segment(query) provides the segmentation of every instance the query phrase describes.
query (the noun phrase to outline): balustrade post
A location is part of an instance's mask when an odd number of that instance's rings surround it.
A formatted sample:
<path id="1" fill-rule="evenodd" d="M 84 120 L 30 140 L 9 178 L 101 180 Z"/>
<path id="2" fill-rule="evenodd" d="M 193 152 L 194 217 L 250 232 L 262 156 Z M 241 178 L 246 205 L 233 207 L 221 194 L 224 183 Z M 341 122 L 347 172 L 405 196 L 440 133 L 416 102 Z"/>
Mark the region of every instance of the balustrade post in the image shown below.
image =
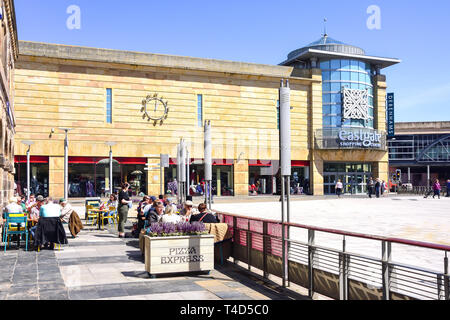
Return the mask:
<path id="1" fill-rule="evenodd" d="M 248 219 L 247 232 L 247 237 L 246 241 L 247 247 L 247 257 L 248 271 L 251 271 L 251 252 L 252 242 L 251 238 L 252 238 L 250 231 L 250 219 Z"/>
<path id="2" fill-rule="evenodd" d="M 314 249 L 315 241 L 315 231 L 309 229 L 308 232 L 308 282 L 309 280 L 308 293 L 309 297 L 312 298 L 314 293 L 314 255 L 315 247 Z"/>
<path id="3" fill-rule="evenodd" d="M 235 217 L 233 217 L 233 263 L 236 264 L 237 262 L 237 260 L 236 255 L 237 255 L 236 251 L 238 243 L 237 240 L 237 232 L 238 234 L 237 227 L 237 218 Z"/>
<path id="4" fill-rule="evenodd" d="M 450 283 L 450 275 L 449 273 L 447 251 L 445 251 L 444 266 L 444 292 L 445 296 L 444 299 L 446 300 L 450 300 L 450 289 L 449 291 Z"/>
<path id="5" fill-rule="evenodd" d="M 268 247 L 267 243 L 268 239 L 268 224 L 265 220 L 263 223 L 263 274 L 264 278 L 268 278 L 267 261 L 267 253 Z"/>
<path id="6" fill-rule="evenodd" d="M 390 300 L 390 278 L 391 274 L 390 270 L 391 254 L 391 243 L 386 241 L 382 241 L 382 273 L 383 295 L 383 300 Z"/>
<path id="7" fill-rule="evenodd" d="M 343 238 L 343 249 L 342 253 L 339 254 L 339 288 L 340 300 L 348 300 L 348 256 L 345 252 L 346 248 L 346 244 L 345 235 Z"/>

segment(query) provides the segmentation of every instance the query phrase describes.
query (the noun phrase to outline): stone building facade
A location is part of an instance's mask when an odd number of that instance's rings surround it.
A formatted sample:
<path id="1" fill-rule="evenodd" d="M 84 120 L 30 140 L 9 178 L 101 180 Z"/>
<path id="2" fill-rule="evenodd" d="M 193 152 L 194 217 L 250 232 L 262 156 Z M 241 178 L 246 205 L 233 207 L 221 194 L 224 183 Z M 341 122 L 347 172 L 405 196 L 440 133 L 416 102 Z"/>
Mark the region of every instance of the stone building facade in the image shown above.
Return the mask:
<path id="1" fill-rule="evenodd" d="M 0 83 L 1 87 L 0 92 L 1 116 L 0 125 L 0 142 L 1 146 L 0 161 L 0 202 L 3 206 L 8 203 L 10 197 L 14 195 L 14 153 L 15 149 L 14 142 L 15 128 L 16 126 L 14 112 L 14 84 L 13 86 L 15 62 L 18 56 L 18 43 L 16 22 L 14 4 L 13 0 L 0 0 L 1 16 L 0 39 Z"/>
<path id="2" fill-rule="evenodd" d="M 35 143 L 31 149 L 33 192 L 62 196 L 64 181 L 64 132 L 57 128 L 73 128 L 69 133 L 69 197 L 102 196 L 110 184 L 108 170 L 109 140 L 117 143 L 112 149 L 114 160 L 113 183 L 116 188 L 122 180 L 130 182 L 137 193 L 159 194 L 160 182 L 167 188 L 167 183 L 176 176 L 176 147 L 182 137 L 187 141 L 191 160 L 190 181 L 194 187 L 201 184 L 203 172 L 203 121 L 211 120 L 213 145 L 213 184 L 216 195 L 248 195 L 250 187 L 255 186 L 257 194 L 279 194 L 278 160 L 279 156 L 279 116 L 278 107 L 280 79 L 288 79 L 291 90 L 291 118 L 293 182 L 292 192 L 320 195 L 329 192 L 324 186 L 324 168 L 326 161 L 370 163 L 371 173 L 387 180 L 387 146 L 329 150 L 319 147 L 318 132 L 324 128 L 323 73 L 317 65 L 301 69 L 294 65 L 267 65 L 196 58 L 38 43 L 20 41 L 20 52 L 15 75 L 17 125 L 16 150 L 16 181 L 23 184 L 26 147 L 19 142 L 24 139 L 32 139 Z M 385 131 L 385 77 L 377 72 L 374 64 L 369 77 L 373 90 L 373 110 L 371 126 L 368 133 Z M 159 153 L 170 154 L 170 164 L 161 178 L 159 169 L 145 170 L 145 163 L 159 163 Z M 165 116 L 161 103 L 151 99 L 156 97 L 168 102 L 167 118 L 160 122 L 150 121 L 143 112 Z M 146 110 L 143 101 L 148 98 L 154 102 Z"/>

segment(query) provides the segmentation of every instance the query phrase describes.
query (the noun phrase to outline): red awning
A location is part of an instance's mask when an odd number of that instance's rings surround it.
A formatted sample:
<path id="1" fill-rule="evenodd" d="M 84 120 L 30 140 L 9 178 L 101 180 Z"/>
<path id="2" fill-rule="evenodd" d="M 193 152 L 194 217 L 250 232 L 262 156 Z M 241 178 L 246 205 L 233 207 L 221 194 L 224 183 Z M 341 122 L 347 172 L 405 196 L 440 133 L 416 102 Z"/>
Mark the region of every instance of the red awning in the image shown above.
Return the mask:
<path id="1" fill-rule="evenodd" d="M 69 157 L 69 163 L 72 164 L 95 164 L 104 159 L 109 159 L 109 157 Z M 144 165 L 148 162 L 146 158 L 124 157 L 113 157 L 113 159 L 117 161 L 121 164 L 138 165 Z"/>
<path id="2" fill-rule="evenodd" d="M 226 166 L 232 166 L 234 162 L 232 159 L 212 159 L 212 165 L 215 166 L 219 165 Z M 175 158 L 169 158 L 169 165 L 177 165 L 177 159 Z M 203 161 L 203 159 L 199 159 L 191 158 L 190 161 L 190 166 L 196 159 L 197 161 L 199 160 Z"/>
<path id="3" fill-rule="evenodd" d="M 310 166 L 310 162 L 308 161 L 292 160 L 291 162 L 291 166 L 294 167 L 308 167 Z"/>
<path id="4" fill-rule="evenodd" d="M 249 160 L 249 166 L 262 167 L 271 167 L 272 165 L 272 161 L 270 160 Z"/>
<path id="5" fill-rule="evenodd" d="M 49 163 L 49 157 L 47 156 L 30 156 L 30 163 Z M 14 159 L 15 163 L 27 163 L 27 157 L 25 156 L 15 156 Z"/>

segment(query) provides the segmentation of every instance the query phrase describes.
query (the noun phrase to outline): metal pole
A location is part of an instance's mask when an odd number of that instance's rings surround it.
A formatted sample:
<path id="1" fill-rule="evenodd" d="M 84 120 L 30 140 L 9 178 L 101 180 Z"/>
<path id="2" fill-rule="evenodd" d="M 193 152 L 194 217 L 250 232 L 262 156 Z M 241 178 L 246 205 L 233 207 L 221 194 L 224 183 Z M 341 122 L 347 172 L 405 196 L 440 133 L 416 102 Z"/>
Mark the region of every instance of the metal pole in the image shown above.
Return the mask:
<path id="1" fill-rule="evenodd" d="M 410 167 L 408 167 L 408 183 L 411 183 L 411 176 Z"/>
<path id="2" fill-rule="evenodd" d="M 286 256 L 285 247 L 285 213 L 284 209 L 285 195 L 285 178 L 283 175 L 281 178 L 281 198 L 282 196 L 281 202 L 282 208 L 281 212 L 282 216 L 281 222 L 283 223 L 281 225 L 282 229 L 282 286 L 286 288 L 286 259 L 285 254 Z"/>
<path id="3" fill-rule="evenodd" d="M 286 205 L 287 219 L 287 223 L 290 223 L 290 176 L 286 176 L 286 182 L 287 198 Z M 288 267 L 289 268 L 288 262 L 289 260 L 290 242 L 287 242 L 287 259 L 285 269 L 286 267 L 286 275 L 288 283 L 287 286 L 290 287 Z M 288 225 L 286 229 L 287 233 L 286 237 L 289 241 L 290 237 L 290 226 Z"/>
<path id="4" fill-rule="evenodd" d="M 427 165 L 427 187 L 429 190 L 430 186 L 430 165 Z"/>
<path id="5" fill-rule="evenodd" d="M 110 195 L 114 193 L 113 180 L 113 161 L 112 150 L 112 146 L 110 146 L 109 161 L 110 161 L 109 172 L 109 187 Z"/>
<path id="6" fill-rule="evenodd" d="M 390 273 L 391 249 L 391 243 L 386 241 L 382 241 L 382 273 L 383 295 L 383 300 L 390 300 Z"/>
<path id="7" fill-rule="evenodd" d="M 27 151 L 27 201 L 29 200 L 30 196 L 30 151 L 31 147 L 30 145 Z"/>
<path id="8" fill-rule="evenodd" d="M 64 171 L 64 197 L 67 201 L 68 197 L 68 130 L 65 130 L 66 135 L 65 138 L 65 150 Z"/>
<path id="9" fill-rule="evenodd" d="M 187 195 L 190 195 L 190 156 L 189 152 L 186 147 L 186 171 L 187 177 L 186 175 L 187 183 Z"/>
<path id="10" fill-rule="evenodd" d="M 444 266 L 444 286 L 445 300 L 450 300 L 450 288 L 449 290 L 450 284 L 450 277 L 449 270 L 448 266 L 449 266 L 447 254 L 447 251 L 445 251 Z"/>

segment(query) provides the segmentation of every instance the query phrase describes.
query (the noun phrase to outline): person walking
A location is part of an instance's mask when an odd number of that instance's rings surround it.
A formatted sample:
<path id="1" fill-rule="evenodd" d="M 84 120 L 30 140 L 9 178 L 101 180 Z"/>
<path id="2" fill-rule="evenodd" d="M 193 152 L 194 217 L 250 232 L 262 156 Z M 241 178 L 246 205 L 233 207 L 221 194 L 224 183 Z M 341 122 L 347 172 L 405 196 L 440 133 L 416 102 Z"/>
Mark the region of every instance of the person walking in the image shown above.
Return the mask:
<path id="1" fill-rule="evenodd" d="M 436 179 L 433 185 L 433 192 L 434 190 L 433 199 L 434 199 L 437 194 L 438 198 L 439 200 L 440 198 L 440 196 L 441 186 L 438 179 Z"/>
<path id="2" fill-rule="evenodd" d="M 377 178 L 375 182 L 375 192 L 376 198 L 380 198 L 380 196 L 381 182 L 379 178 Z"/>
<path id="3" fill-rule="evenodd" d="M 450 197 L 450 179 L 448 179 L 446 184 L 447 188 L 446 197 Z"/>
<path id="4" fill-rule="evenodd" d="M 338 196 L 339 199 L 341 195 L 343 190 L 343 185 L 340 179 L 338 179 L 338 182 L 337 182 L 335 187 L 337 196 Z"/>
<path id="5" fill-rule="evenodd" d="M 372 198 L 372 194 L 374 194 L 374 185 L 375 185 L 372 177 L 370 177 L 367 184 L 368 188 L 368 192 L 369 198 Z"/>
<path id="6" fill-rule="evenodd" d="M 128 192 L 130 185 L 129 183 L 122 183 L 121 188 L 122 189 L 119 194 L 118 215 L 119 220 L 118 227 L 119 237 L 121 238 L 125 238 L 124 225 L 127 221 L 128 213 L 129 210 L 132 205 L 132 200 L 130 200 Z"/>
<path id="7" fill-rule="evenodd" d="M 386 182 L 383 180 L 382 179 L 381 186 L 381 190 L 380 188 L 381 193 L 381 197 L 384 197 L 384 194 L 386 190 Z"/>

